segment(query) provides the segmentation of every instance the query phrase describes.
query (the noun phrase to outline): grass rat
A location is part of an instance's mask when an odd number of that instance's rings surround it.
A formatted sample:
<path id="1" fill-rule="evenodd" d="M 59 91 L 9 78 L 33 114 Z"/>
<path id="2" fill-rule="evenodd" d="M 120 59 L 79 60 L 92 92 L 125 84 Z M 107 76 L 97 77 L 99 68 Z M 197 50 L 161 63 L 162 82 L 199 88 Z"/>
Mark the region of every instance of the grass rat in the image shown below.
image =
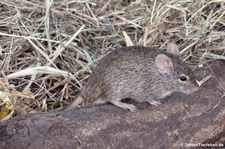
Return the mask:
<path id="1" fill-rule="evenodd" d="M 156 99 L 160 99 L 165 97 L 176 91 L 181 92 L 188 94 L 192 93 L 198 90 L 198 87 L 192 74 L 191 70 L 184 64 L 180 62 L 182 61 L 178 58 L 179 50 L 178 46 L 174 44 L 170 44 L 167 49 L 167 52 L 165 51 L 148 47 L 138 46 L 126 47 L 115 50 L 110 53 L 100 60 L 96 67 L 94 67 L 93 71 L 83 89 L 82 87 L 79 97 L 66 109 L 70 109 L 76 107 L 83 102 L 84 104 L 91 103 L 104 103 L 108 102 L 125 109 L 129 109 L 131 111 L 137 111 L 134 105 L 121 102 L 122 99 L 129 98 L 139 102 L 143 102 L 146 101 L 153 105 L 158 105 L 161 103 Z"/>

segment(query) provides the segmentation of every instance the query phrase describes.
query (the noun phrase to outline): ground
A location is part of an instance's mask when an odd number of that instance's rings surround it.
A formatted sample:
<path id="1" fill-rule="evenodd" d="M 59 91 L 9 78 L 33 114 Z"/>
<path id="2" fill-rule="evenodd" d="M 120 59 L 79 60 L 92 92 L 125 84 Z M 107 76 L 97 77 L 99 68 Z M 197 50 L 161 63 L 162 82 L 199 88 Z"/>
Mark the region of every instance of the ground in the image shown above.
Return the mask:
<path id="1" fill-rule="evenodd" d="M 46 149 L 52 148 L 56 149 L 89 148 L 175 148 L 179 149 L 192 147 L 197 144 L 204 145 L 220 145 L 220 147 L 225 144 L 224 140 L 225 132 L 225 109 L 224 111 L 225 101 L 222 97 L 224 91 L 219 88 L 224 86 L 223 82 L 225 75 L 225 71 L 219 67 L 225 67 L 225 62 L 213 62 L 215 63 L 196 70 L 197 78 L 200 79 L 204 76 L 212 75 L 212 77 L 204 83 L 196 93 L 188 96 L 180 93 L 175 93 L 161 101 L 164 103 L 160 106 L 152 106 L 147 103 L 133 103 L 138 107 L 138 112 L 131 112 L 115 106 L 107 104 L 96 106 L 91 106 L 65 111 L 36 114 L 30 114 L 18 117 L 0 124 L 0 134 L 1 132 L 0 143 L 0 147 L 11 149 L 16 148 L 20 149 L 24 148 L 33 149 L 39 148 Z"/>

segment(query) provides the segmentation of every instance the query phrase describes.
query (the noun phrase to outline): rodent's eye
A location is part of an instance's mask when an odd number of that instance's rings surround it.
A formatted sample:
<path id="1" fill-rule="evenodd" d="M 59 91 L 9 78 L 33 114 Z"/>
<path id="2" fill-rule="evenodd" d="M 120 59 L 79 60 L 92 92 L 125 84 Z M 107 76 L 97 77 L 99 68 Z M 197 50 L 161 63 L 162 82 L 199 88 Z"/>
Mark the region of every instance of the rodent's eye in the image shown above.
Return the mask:
<path id="1" fill-rule="evenodd" d="M 187 77 L 183 75 L 181 76 L 180 77 L 181 82 L 182 81 L 186 81 L 187 79 Z"/>

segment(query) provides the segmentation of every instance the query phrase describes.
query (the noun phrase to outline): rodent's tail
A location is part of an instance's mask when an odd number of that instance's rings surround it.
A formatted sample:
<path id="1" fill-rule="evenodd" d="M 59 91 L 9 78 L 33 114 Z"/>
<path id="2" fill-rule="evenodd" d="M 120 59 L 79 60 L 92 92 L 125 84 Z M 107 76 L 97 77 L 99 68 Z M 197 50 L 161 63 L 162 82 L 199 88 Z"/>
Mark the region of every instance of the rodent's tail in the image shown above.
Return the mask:
<path id="1" fill-rule="evenodd" d="M 81 104 L 83 100 L 83 99 L 80 94 L 71 104 L 72 105 L 70 105 L 64 110 L 68 110 L 78 107 L 80 103 Z"/>

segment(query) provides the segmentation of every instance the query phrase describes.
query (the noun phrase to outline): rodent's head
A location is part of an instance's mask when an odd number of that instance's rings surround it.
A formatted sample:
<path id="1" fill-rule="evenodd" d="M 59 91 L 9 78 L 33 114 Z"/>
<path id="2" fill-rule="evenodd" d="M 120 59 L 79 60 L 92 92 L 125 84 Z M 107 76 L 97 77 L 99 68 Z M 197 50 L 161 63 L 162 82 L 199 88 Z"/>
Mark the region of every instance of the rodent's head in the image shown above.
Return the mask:
<path id="1" fill-rule="evenodd" d="M 189 68 L 185 64 L 181 64 L 181 62 L 179 61 L 175 64 L 174 65 L 174 69 L 172 73 L 172 74 L 177 80 L 176 79 L 177 85 L 177 89 L 176 87 L 177 91 L 178 91 L 188 94 L 192 93 L 198 90 L 199 88 L 195 78 L 193 75 L 193 74 Z"/>
<path id="2" fill-rule="evenodd" d="M 169 93 L 173 93 L 171 92 L 177 91 L 182 92 L 188 94 L 192 93 L 198 90 L 198 86 L 192 73 L 188 66 L 182 63 L 181 62 L 178 57 L 179 49 L 175 44 L 168 46 L 168 48 L 167 50 L 172 54 L 158 54 L 155 59 L 155 63 L 157 70 L 161 75 L 160 78 L 165 84 L 164 89 Z"/>

